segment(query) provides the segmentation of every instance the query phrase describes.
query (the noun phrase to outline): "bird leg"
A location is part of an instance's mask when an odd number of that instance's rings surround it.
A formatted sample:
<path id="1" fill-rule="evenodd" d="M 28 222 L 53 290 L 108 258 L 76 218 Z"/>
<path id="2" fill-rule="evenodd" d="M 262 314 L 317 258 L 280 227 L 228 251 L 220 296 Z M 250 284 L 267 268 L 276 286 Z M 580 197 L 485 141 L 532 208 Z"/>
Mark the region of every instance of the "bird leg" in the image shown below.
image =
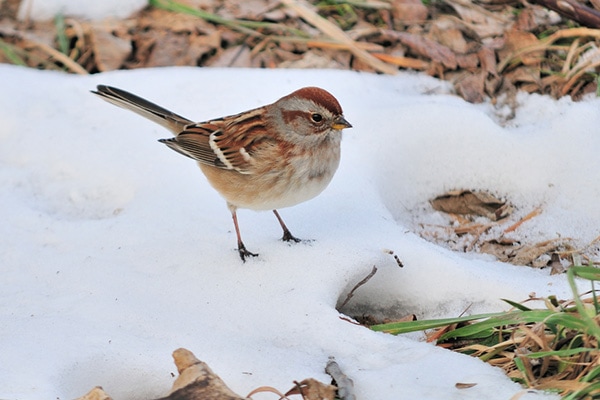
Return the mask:
<path id="1" fill-rule="evenodd" d="M 259 255 L 257 253 L 253 253 L 247 250 L 243 242 L 242 241 L 240 232 L 237 219 L 237 214 L 235 209 L 232 209 L 231 211 L 237 238 L 238 248 L 239 255 L 243 262 L 245 262 L 247 257 L 255 257 Z"/>
<path id="2" fill-rule="evenodd" d="M 293 236 L 285 224 L 283 220 L 277 211 L 274 208 L 273 212 L 278 220 L 283 230 L 283 235 L 282 240 L 288 242 L 293 241 L 297 243 L 302 241 L 299 239 Z"/>

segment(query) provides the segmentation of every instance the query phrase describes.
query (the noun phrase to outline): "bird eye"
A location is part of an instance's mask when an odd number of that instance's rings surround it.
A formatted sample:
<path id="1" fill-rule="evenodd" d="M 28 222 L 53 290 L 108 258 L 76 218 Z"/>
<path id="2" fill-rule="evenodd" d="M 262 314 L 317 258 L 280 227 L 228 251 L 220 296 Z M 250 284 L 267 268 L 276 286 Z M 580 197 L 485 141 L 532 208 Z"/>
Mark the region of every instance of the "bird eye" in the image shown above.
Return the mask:
<path id="1" fill-rule="evenodd" d="M 311 116 L 312 121 L 318 123 L 322 121 L 323 120 L 323 116 L 321 114 L 317 113 L 313 113 Z"/>

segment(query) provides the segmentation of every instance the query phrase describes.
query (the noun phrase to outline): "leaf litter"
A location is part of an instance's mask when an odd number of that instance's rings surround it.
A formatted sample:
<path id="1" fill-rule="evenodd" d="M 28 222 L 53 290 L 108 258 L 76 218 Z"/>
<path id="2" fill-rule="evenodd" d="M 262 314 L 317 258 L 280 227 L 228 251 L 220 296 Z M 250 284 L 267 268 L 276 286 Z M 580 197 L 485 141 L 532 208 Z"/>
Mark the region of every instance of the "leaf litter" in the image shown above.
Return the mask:
<path id="1" fill-rule="evenodd" d="M 464 190 L 453 190 L 436 197 L 430 201 L 433 212 L 437 212 L 438 223 L 426 223 L 417 221 L 413 224 L 415 230 L 421 237 L 455 251 L 484 253 L 493 256 L 499 261 L 536 268 L 549 268 L 551 274 L 564 273 L 570 266 L 580 264 L 583 260 L 588 263 L 598 259 L 598 250 L 594 245 L 597 239 L 583 248 L 578 248 L 574 240 L 564 237 L 557 237 L 552 239 L 534 242 L 519 234 L 519 227 L 543 213 L 543 208 L 539 206 L 526 214 L 514 212 L 515 208 L 505 199 L 501 199 L 486 191 Z"/>
<path id="2" fill-rule="evenodd" d="M 148 6 L 128 18 L 91 21 L 58 15 L 54 21 L 33 21 L 16 19 L 20 0 L 6 0 L 0 11 L 0 62 L 84 74 L 113 70 L 176 65 L 211 67 L 296 68 L 331 68 L 392 74 L 401 69 L 413 69 L 452 82 L 457 94 L 471 102 L 481 102 L 488 98 L 514 107 L 517 90 L 546 94 L 557 98 L 568 95 L 576 99 L 598 91 L 597 79 L 600 66 L 600 41 L 598 2 L 546 1 L 489 0 L 478 2 L 451 0 L 424 2 L 417 0 L 254 0 L 242 2 L 223 0 L 151 0 Z"/>

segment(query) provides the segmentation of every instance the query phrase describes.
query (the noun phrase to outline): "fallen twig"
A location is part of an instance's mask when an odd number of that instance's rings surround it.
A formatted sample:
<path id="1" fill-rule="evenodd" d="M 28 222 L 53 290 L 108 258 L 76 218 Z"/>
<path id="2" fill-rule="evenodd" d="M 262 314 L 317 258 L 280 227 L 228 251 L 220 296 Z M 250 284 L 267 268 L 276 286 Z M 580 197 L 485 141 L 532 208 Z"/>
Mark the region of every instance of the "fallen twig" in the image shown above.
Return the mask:
<path id="1" fill-rule="evenodd" d="M 338 307 L 338 309 L 342 309 L 350 300 L 353 296 L 355 291 L 361 286 L 365 284 L 374 276 L 377 271 L 377 267 L 373 265 L 373 268 L 369 274 L 359 282 L 351 289 L 343 303 Z"/>

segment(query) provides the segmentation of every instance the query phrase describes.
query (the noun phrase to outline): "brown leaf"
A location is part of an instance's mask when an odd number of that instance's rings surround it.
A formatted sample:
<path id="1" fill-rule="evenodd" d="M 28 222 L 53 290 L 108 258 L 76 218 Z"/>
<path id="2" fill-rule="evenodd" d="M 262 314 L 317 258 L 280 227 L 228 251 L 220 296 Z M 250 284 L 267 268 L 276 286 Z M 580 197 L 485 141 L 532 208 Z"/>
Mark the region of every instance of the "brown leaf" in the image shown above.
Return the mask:
<path id="1" fill-rule="evenodd" d="M 138 27 L 142 32 L 151 30 L 158 31 L 163 31 L 167 30 L 172 32 L 181 33 L 206 32 L 214 30 L 213 25 L 198 17 L 182 13 L 175 13 L 155 8 L 151 8 L 143 13 L 138 21 Z"/>
<path id="2" fill-rule="evenodd" d="M 458 65 L 460 69 L 464 69 L 468 71 L 472 71 L 476 70 L 479 65 L 479 59 L 476 53 L 471 53 L 469 54 L 456 54 L 456 58 Z"/>
<path id="3" fill-rule="evenodd" d="M 252 64 L 251 55 L 251 51 L 247 46 L 243 45 L 236 45 L 238 46 L 231 47 L 222 52 L 207 62 L 207 66 L 216 67 L 248 67 Z"/>
<path id="4" fill-rule="evenodd" d="M 235 19 L 260 20 L 261 16 L 272 8 L 268 0 L 246 0 L 244 1 L 225 1 L 223 4 L 225 9 L 220 11 L 220 15 L 221 15 L 227 18 Z"/>
<path id="5" fill-rule="evenodd" d="M 451 49 L 432 40 L 418 35 L 405 32 L 394 32 L 389 33 L 395 37 L 408 47 L 415 53 L 428 58 L 434 61 L 442 64 L 447 68 L 453 70 L 457 68 L 458 64 L 454 53 Z"/>
<path id="6" fill-rule="evenodd" d="M 464 54 L 468 52 L 469 47 L 464 37 L 462 32 L 459 28 L 459 24 L 455 19 L 442 17 L 437 19 L 433 22 L 429 34 L 432 39 L 448 47 L 456 53 Z"/>
<path id="7" fill-rule="evenodd" d="M 568 244 L 568 239 L 557 239 L 526 245 L 521 245 L 518 241 L 504 237 L 503 238 L 491 240 L 484 243 L 479 247 L 481 252 L 493 255 L 499 260 L 505 262 L 509 262 L 516 265 L 527 265 L 536 268 L 543 268 L 552 265 L 554 270 L 558 270 L 559 264 L 561 268 L 560 259 L 554 256 L 561 252 L 561 248 L 571 248 Z"/>
<path id="8" fill-rule="evenodd" d="M 477 385 L 477 383 L 461 383 L 459 382 L 455 384 L 455 387 L 458 389 L 465 389 L 473 387 Z"/>
<path id="9" fill-rule="evenodd" d="M 108 394 L 104 392 L 103 388 L 99 386 L 97 386 L 89 392 L 83 396 L 75 400 L 112 400 L 112 399 Z"/>
<path id="10" fill-rule="evenodd" d="M 514 256 L 516 252 L 522 247 L 518 241 L 510 240 L 506 240 L 502 239 L 494 239 L 483 243 L 480 247 L 479 251 L 483 253 L 489 254 L 494 256 L 500 261 L 505 262 L 509 262 Z"/>
<path id="11" fill-rule="evenodd" d="M 485 99 L 485 95 L 484 91 L 485 87 L 485 79 L 486 77 L 484 72 L 473 74 L 462 74 L 462 79 L 458 80 L 455 85 L 458 94 L 459 94 L 467 101 L 473 103 L 482 103 Z"/>
<path id="12" fill-rule="evenodd" d="M 535 35 L 529 32 L 512 30 L 507 32 L 506 31 L 504 47 L 498 51 L 501 60 L 508 59 L 513 59 L 518 61 L 527 66 L 538 67 L 544 56 L 544 50 L 535 48 L 540 44 L 540 42 Z"/>
<path id="13" fill-rule="evenodd" d="M 445 0 L 445 2 L 451 5 L 459 15 L 465 26 L 477 35 L 481 39 L 497 36 L 502 34 L 512 22 L 513 18 L 511 15 L 504 15 L 498 12 L 491 12 L 471 1 L 463 0 Z"/>
<path id="14" fill-rule="evenodd" d="M 92 47 L 93 47 L 94 57 L 98 70 L 102 72 L 118 69 L 121 67 L 132 52 L 132 45 L 130 40 L 121 38 L 113 35 L 111 32 L 96 26 L 92 26 L 90 36 Z"/>
<path id="15" fill-rule="evenodd" d="M 289 390 L 284 396 L 293 395 L 302 395 L 303 400 L 335 400 L 336 387 L 328 384 L 324 384 L 314 379 L 310 378 L 299 382 L 293 382 L 297 385 Z"/>
<path id="16" fill-rule="evenodd" d="M 541 86 L 540 76 L 540 72 L 539 68 L 534 68 L 523 66 L 515 69 L 509 72 L 505 73 L 505 79 L 514 84 L 521 83 L 535 83 L 538 87 Z"/>
<path id="17" fill-rule="evenodd" d="M 329 69 L 336 69 L 340 68 L 340 64 L 333 60 L 332 57 L 321 52 L 315 51 L 308 51 L 303 56 L 299 56 L 292 53 L 289 54 L 289 59 L 279 64 L 279 68 L 287 68 L 306 69 L 310 68 Z"/>
<path id="18" fill-rule="evenodd" d="M 160 400 L 244 400 L 239 396 L 229 389 L 219 376 L 214 373 L 207 364 L 197 359 L 191 351 L 181 348 L 173 352 L 174 361 L 180 374 L 174 383 L 171 391 L 168 396 Z"/>
<path id="19" fill-rule="evenodd" d="M 421 0 L 392 0 L 392 15 L 395 21 L 410 25 L 410 24 L 421 23 L 427 19 L 428 14 L 428 10 Z"/>
<path id="20" fill-rule="evenodd" d="M 178 34 L 170 31 L 164 31 L 154 35 L 154 43 L 146 63 L 146 67 L 151 67 L 170 66 L 174 65 L 179 66 L 189 66 L 196 65 L 196 59 L 187 51 L 190 47 L 189 35 Z"/>
<path id="21" fill-rule="evenodd" d="M 456 190 L 437 197 L 431 201 L 432 207 L 436 210 L 456 214 L 483 216 L 495 221 L 503 218 L 510 214 L 511 209 L 505 201 L 500 200 L 488 193 L 482 191 Z"/>

